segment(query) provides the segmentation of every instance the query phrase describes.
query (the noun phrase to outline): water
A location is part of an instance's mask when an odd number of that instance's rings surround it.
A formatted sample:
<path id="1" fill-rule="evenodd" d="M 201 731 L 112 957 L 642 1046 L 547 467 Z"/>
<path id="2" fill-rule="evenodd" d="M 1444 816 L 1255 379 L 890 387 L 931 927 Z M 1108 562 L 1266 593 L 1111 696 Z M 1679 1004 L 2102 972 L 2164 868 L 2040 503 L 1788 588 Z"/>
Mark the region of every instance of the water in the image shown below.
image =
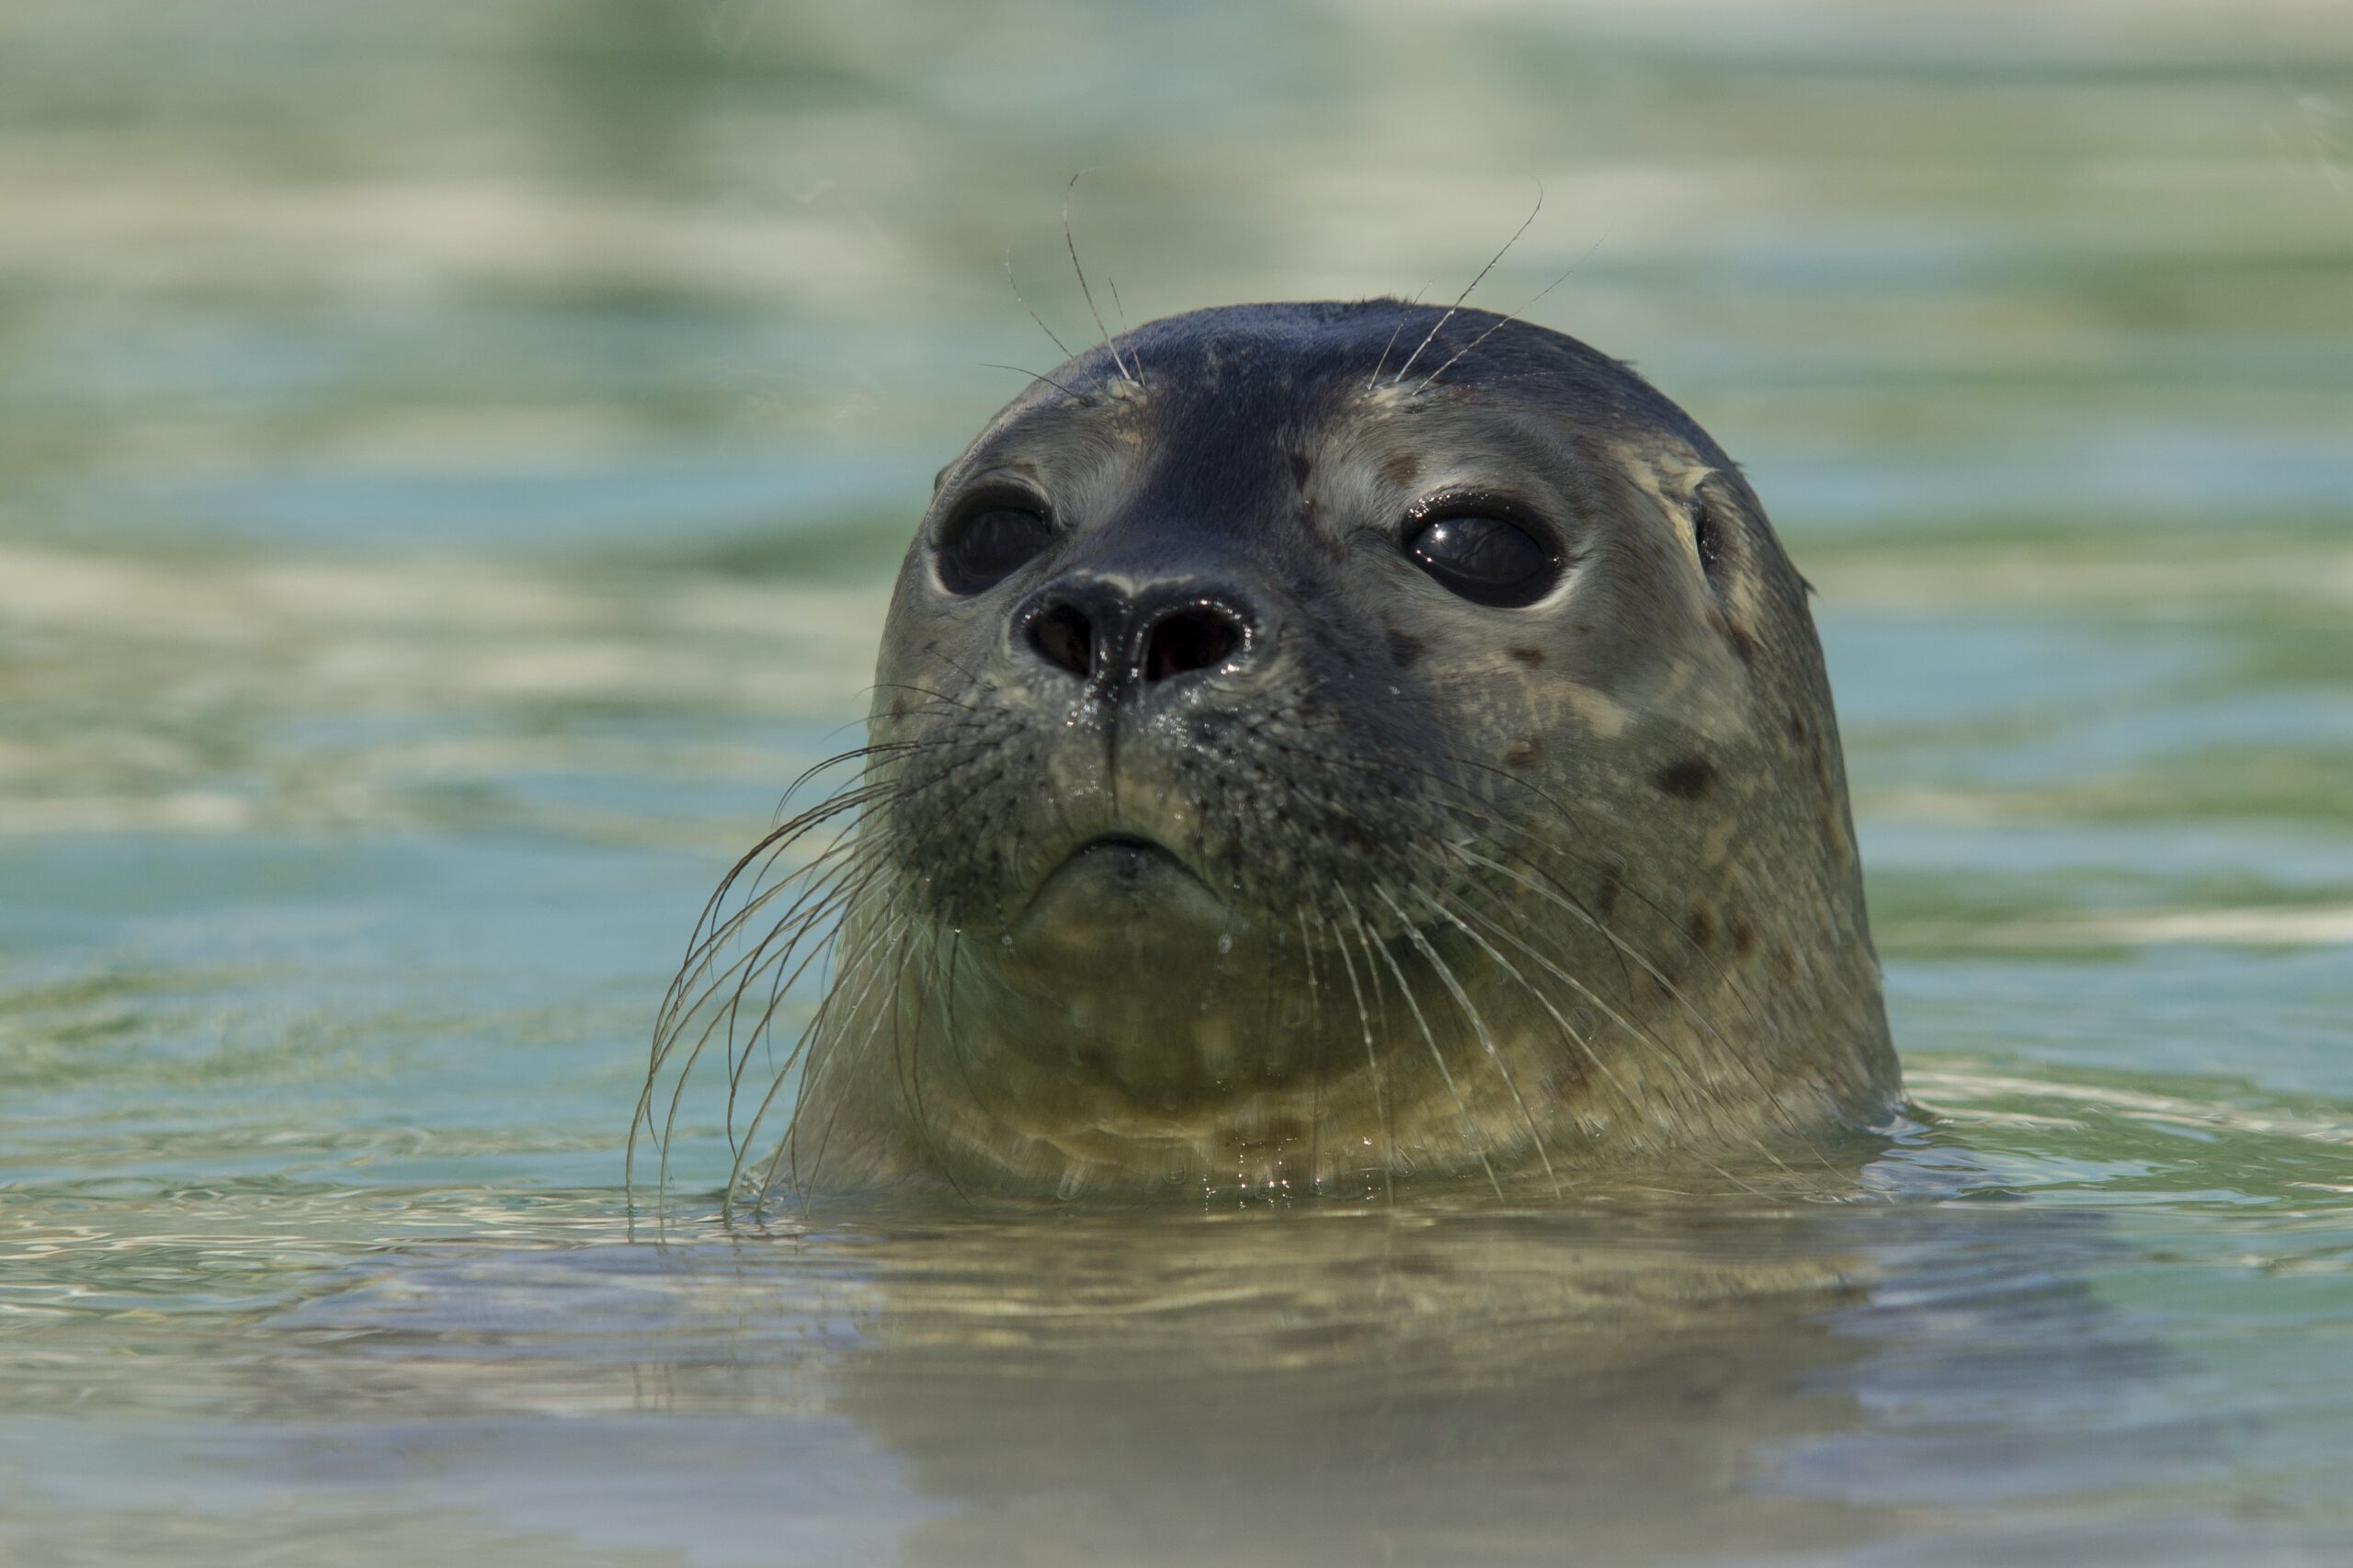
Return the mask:
<path id="1" fill-rule="evenodd" d="M 933 1562 L 2335 1563 L 2353 1555 L 2353 15 L 2336 6 L 965 6 L 415 1 L 404 6 L 0 5 L 0 1562 Z M 654 1003 L 708 886 L 857 713 L 883 583 L 936 467 L 1051 348 L 1009 296 L 1003 268 L 1066 338 L 1092 335 L 1059 254 L 1063 186 L 1079 168 L 1078 237 L 1129 319 L 1233 299 L 1456 290 L 1544 188 L 1543 215 L 1480 294 L 1509 309 L 1576 265 L 1537 315 L 1636 360 L 1743 458 L 1819 596 L 1899 1042 L 1926 1120 L 1832 1202 L 1827 1180 L 1703 1195 L 1668 1179 L 1540 1204 L 1408 1192 L 1394 1208 L 1169 1214 L 831 1206 L 730 1234 L 707 1217 L 717 1107 L 687 1137 L 667 1245 L 629 1243 L 619 1155 Z"/>

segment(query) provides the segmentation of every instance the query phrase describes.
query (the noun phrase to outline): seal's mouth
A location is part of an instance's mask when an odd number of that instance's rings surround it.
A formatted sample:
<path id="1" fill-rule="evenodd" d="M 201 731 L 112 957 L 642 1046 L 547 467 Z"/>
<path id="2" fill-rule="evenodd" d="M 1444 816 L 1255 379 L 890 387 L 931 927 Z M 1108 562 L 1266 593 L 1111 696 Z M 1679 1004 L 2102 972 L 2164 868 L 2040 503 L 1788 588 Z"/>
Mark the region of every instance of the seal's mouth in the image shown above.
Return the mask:
<path id="1" fill-rule="evenodd" d="M 1041 902 L 1057 893 L 1125 901 L 1154 906 L 1213 897 L 1198 872 L 1169 846 L 1150 836 L 1131 832 L 1099 834 L 1076 845 L 1041 884 L 1038 897 Z"/>
<path id="2" fill-rule="evenodd" d="M 1154 838 L 1131 833 L 1114 833 L 1097 835 L 1074 847 L 1055 874 L 1084 866 L 1089 872 L 1139 884 L 1149 877 L 1170 872 L 1199 881 L 1198 876 L 1172 850 Z"/>
<path id="3" fill-rule="evenodd" d="M 1211 920 L 1222 926 L 1227 919 L 1222 904 L 1199 873 L 1170 847 L 1152 837 L 1131 832 L 1099 834 L 1076 844 L 1037 887 L 1019 924 L 1074 938 L 1085 930 L 1098 936 L 1112 928 L 1185 926 Z"/>

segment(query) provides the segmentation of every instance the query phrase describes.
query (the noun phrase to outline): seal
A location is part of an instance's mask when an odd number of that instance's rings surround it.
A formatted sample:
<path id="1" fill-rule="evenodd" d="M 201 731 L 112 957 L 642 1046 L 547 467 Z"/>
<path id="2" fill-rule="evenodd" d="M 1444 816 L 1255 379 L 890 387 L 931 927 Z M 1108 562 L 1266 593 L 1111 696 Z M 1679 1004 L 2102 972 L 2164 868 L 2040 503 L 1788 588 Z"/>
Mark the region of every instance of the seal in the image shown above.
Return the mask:
<path id="1" fill-rule="evenodd" d="M 1774 1150 L 1887 1121 L 1900 1102 L 1828 687 L 1802 582 L 1736 467 L 1691 418 L 1625 366 L 1560 333 L 1482 311 L 1379 301 L 1213 308 L 1146 324 L 1035 378 L 942 472 L 889 606 L 864 746 L 840 759 L 851 782 L 761 842 L 716 894 L 664 1009 L 638 1124 L 667 1142 L 688 1073 L 725 1042 L 737 1194 L 930 1180 L 1001 1192 L 1364 1191 L 1405 1174 L 1518 1176 Z"/>

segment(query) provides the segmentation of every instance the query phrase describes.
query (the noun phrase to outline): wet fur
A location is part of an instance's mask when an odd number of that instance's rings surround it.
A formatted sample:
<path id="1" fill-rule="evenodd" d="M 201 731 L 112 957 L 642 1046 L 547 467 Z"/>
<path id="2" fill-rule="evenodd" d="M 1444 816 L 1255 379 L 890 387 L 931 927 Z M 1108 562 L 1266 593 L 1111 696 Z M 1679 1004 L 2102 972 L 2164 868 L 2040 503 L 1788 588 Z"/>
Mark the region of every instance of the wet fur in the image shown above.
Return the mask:
<path id="1" fill-rule="evenodd" d="M 1898 1099 L 1830 701 L 1803 585 L 1736 468 L 1691 419 L 1622 365 L 1558 334 L 1476 310 L 1378 301 L 1211 310 L 1149 324 L 1034 381 L 949 468 L 902 574 L 884 631 L 867 745 L 836 760 L 842 789 L 763 842 L 714 896 L 664 1010 L 637 1127 L 666 1153 L 688 1079 L 723 1064 L 737 1197 L 918 1179 L 1017 1191 L 1368 1190 L 1404 1172 L 1542 1173 L 1560 1185 L 1596 1162 L 1803 1155 L 1820 1137 L 1890 1116 Z M 1135 723 L 1040 682 L 1010 642 L 1006 610 L 1029 581 L 1076 563 L 1113 575 L 1246 582 L 1269 608 L 1266 656 Z M 1225 905 L 1223 929 L 1108 928 L 1082 960 L 1014 938 L 1036 888 L 1077 841 L 1137 823 L 1171 846 Z M 1399 550 L 1399 521 L 1415 500 L 1454 485 L 1510 490 L 1559 527 L 1574 559 L 1564 588 L 1527 609 L 1489 609 L 1450 597 Z M 1005 585 L 962 599 L 941 590 L 929 565 L 937 527 L 975 485 L 1010 473 L 1051 498 L 1064 536 Z"/>

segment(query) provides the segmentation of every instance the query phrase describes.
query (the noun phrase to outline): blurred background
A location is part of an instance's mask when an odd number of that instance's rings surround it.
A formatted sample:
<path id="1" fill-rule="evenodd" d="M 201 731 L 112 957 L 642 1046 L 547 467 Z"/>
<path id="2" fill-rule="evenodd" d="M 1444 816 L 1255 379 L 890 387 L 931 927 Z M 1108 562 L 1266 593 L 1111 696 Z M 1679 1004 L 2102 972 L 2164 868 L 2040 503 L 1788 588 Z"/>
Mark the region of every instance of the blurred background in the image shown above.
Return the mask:
<path id="1" fill-rule="evenodd" d="M 757 0 L 0 1 L 0 1353 L 18 1542 L 82 1540 L 101 1503 L 74 1490 L 59 1440 L 92 1410 L 218 1400 L 193 1346 L 405 1236 L 616 1236 L 620 1148 L 655 1002 L 707 890 L 807 761 L 854 742 L 885 586 L 940 465 L 1054 351 L 1008 285 L 1074 347 L 1096 335 L 1063 256 L 1063 203 L 1105 311 L 1129 321 L 1236 300 L 1457 292 L 1543 195 L 1542 211 L 1473 301 L 1533 315 L 1637 365 L 1742 460 L 1818 597 L 1897 1031 L 1915 1092 L 2028 1194 L 2154 1215 L 2150 1250 L 2213 1267 L 2194 1315 L 2163 1319 L 2179 1278 L 2127 1269 L 2100 1288 L 2222 1364 L 2289 1433 L 2231 1472 L 2266 1507 L 2328 1513 L 2353 1420 L 2309 1392 L 2268 1328 L 2342 1347 L 2353 1324 L 2353 8 L 2325 0 L 1196 0 L 806 6 Z M 2285 1271 L 2308 1281 L 2292 1304 L 2233 1289 Z"/>

